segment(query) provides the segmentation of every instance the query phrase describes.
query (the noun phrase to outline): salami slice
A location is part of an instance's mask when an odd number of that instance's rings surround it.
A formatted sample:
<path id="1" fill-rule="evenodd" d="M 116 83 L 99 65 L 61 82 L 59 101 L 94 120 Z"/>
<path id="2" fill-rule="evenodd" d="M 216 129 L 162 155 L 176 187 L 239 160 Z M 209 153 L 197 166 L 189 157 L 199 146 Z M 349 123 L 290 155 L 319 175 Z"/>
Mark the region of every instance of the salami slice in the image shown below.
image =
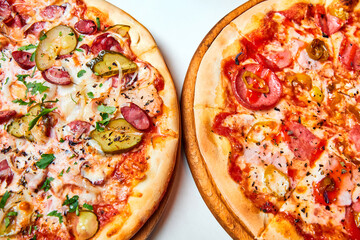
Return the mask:
<path id="1" fill-rule="evenodd" d="M 119 52 L 123 51 L 118 41 L 108 33 L 104 33 L 96 37 L 96 38 L 93 42 L 91 48 L 91 52 L 94 54 L 98 54 L 100 51 L 105 50 L 109 50 Z"/>
<path id="2" fill-rule="evenodd" d="M 121 108 L 121 113 L 127 122 L 128 122 L 137 129 L 139 130 L 143 130 L 144 131 L 149 129 L 151 125 L 151 121 L 147 113 L 134 103 L 130 103 L 130 105 L 129 106 L 125 106 Z"/>
<path id="3" fill-rule="evenodd" d="M 11 7 L 9 3 L 5 0 L 0 0 L 0 21 L 4 20 L 9 18 L 11 14 Z"/>
<path id="4" fill-rule="evenodd" d="M 16 111 L 14 110 L 2 110 L 4 111 L 0 111 L 0 124 L 1 124 L 9 120 L 14 116 L 16 115 Z"/>
<path id="5" fill-rule="evenodd" d="M 253 110 L 266 110 L 271 108 L 275 106 L 279 101 L 281 97 L 282 91 L 282 86 L 279 79 L 277 77 L 272 71 L 258 64 L 249 64 L 244 66 L 238 72 L 232 80 L 232 86 L 235 96 L 239 103 L 243 105 L 246 108 Z M 244 81 L 243 76 L 245 71 L 250 72 L 256 75 L 265 81 L 268 87 L 269 91 L 268 93 L 261 93 L 248 89 Z M 249 84 L 253 84 L 255 80 L 250 77 L 247 77 L 246 80 Z"/>
<path id="6" fill-rule="evenodd" d="M 8 185 L 12 182 L 13 178 L 13 173 L 10 168 L 6 159 L 0 161 L 0 180 L 1 182 L 6 181 L 7 186 Z"/>
<path id="7" fill-rule="evenodd" d="M 355 144 L 355 147 L 357 151 L 360 151 L 360 125 L 356 125 L 350 130 L 349 135 L 349 137 L 351 141 Z"/>
<path id="8" fill-rule="evenodd" d="M 28 52 L 20 51 L 16 51 L 12 52 L 12 55 L 17 64 L 23 69 L 28 70 L 34 67 L 35 66 L 35 62 L 31 61 L 31 56 L 32 54 Z"/>
<path id="9" fill-rule="evenodd" d="M 58 85 L 68 85 L 72 83 L 70 75 L 68 72 L 60 68 L 53 67 L 51 68 L 46 70 L 42 72 L 42 75 L 45 80 L 53 84 Z"/>
<path id="10" fill-rule="evenodd" d="M 71 136 L 69 140 L 73 141 L 74 142 L 80 139 L 82 135 L 87 134 L 89 133 L 91 125 L 91 123 L 85 121 L 79 120 L 75 120 L 71 122 L 67 125 L 71 128 L 70 129 L 74 134 L 74 136 Z"/>
<path id="11" fill-rule="evenodd" d="M 94 21 L 90 20 L 79 20 L 74 26 L 74 27 L 79 33 L 84 34 L 93 34 L 97 29 L 97 27 Z"/>
<path id="12" fill-rule="evenodd" d="M 42 21 L 41 21 L 33 23 L 25 32 L 25 35 L 31 34 L 37 37 L 39 37 L 39 36 L 41 32 L 44 28 L 46 24 L 46 22 Z"/>
<path id="13" fill-rule="evenodd" d="M 46 7 L 40 11 L 40 16 L 44 18 L 45 19 L 53 19 L 60 18 L 63 14 L 66 8 L 65 6 L 51 5 Z"/>

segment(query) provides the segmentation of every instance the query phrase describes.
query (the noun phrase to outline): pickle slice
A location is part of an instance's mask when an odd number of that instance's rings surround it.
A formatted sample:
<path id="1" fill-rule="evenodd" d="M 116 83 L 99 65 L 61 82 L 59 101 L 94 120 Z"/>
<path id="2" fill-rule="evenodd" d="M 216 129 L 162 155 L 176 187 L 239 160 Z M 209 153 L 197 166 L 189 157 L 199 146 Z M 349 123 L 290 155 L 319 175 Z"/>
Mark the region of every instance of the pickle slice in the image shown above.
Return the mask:
<path id="1" fill-rule="evenodd" d="M 103 50 L 99 52 L 98 56 L 86 64 L 96 75 L 99 75 L 103 77 L 108 77 L 119 74 L 119 69 L 121 68 L 123 74 L 131 73 L 136 71 L 137 69 L 137 65 L 132 61 L 119 52 L 109 51 L 108 51 Z"/>
<path id="2" fill-rule="evenodd" d="M 20 118 L 15 119 L 12 123 L 8 125 L 7 130 L 8 133 L 14 136 L 19 138 L 24 137 L 31 141 L 34 141 L 34 136 L 32 135 L 32 131 L 42 131 L 36 127 L 32 129 L 34 130 L 29 131 L 28 128 L 29 128 L 29 124 L 41 111 L 41 104 L 37 104 L 32 107 L 29 110 L 27 114 Z"/>
<path id="3" fill-rule="evenodd" d="M 111 121 L 106 127 L 104 131 L 100 132 L 101 131 L 94 130 L 90 133 L 90 137 L 94 139 L 102 148 L 103 152 L 108 153 L 120 153 L 128 151 L 139 144 L 142 139 L 142 133 L 133 127 L 124 119 L 117 119 Z"/>
<path id="4" fill-rule="evenodd" d="M 69 53 L 75 49 L 77 45 L 77 37 L 74 31 L 71 27 L 63 25 L 59 25 L 51 29 L 41 36 L 41 40 L 36 50 L 35 56 L 35 60 L 37 68 L 41 71 L 43 71 L 53 66 L 55 61 L 56 57 L 60 55 L 64 55 Z"/>
<path id="5" fill-rule="evenodd" d="M 111 26 L 105 29 L 104 32 L 107 31 L 112 31 L 118 34 L 123 37 L 125 37 L 128 33 L 130 29 L 130 26 L 129 25 L 117 24 L 112 26 Z"/>

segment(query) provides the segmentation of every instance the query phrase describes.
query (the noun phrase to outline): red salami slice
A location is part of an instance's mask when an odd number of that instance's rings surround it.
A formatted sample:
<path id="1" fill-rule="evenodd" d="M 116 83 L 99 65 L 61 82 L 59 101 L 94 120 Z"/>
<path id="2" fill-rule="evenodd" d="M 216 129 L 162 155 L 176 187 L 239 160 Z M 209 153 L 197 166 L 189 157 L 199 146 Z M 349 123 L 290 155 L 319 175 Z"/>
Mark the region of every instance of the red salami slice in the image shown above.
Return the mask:
<path id="1" fill-rule="evenodd" d="M 46 7 L 40 11 L 40 16 L 46 19 L 53 19 L 60 18 L 63 14 L 66 8 L 65 6 L 51 5 Z"/>
<path id="2" fill-rule="evenodd" d="M 125 106 L 121 108 L 121 113 L 127 122 L 128 122 L 137 129 L 139 130 L 143 130 L 144 131 L 149 129 L 151 125 L 151 121 L 147 113 L 135 104 L 131 102 L 129 106 Z"/>
<path id="3" fill-rule="evenodd" d="M 242 67 L 234 76 L 232 80 L 232 87 L 236 98 L 240 104 L 249 109 L 254 110 L 265 110 L 269 109 L 273 107 L 277 104 L 281 97 L 282 93 L 282 86 L 278 78 L 275 73 L 268 69 L 258 64 L 249 64 Z M 268 93 L 262 93 L 252 90 L 248 89 L 244 82 L 243 75 L 247 71 L 253 73 L 265 81 L 268 87 L 269 91 Z M 250 77 L 247 77 L 246 80 L 249 84 L 254 84 L 255 80 Z"/>
<path id="4" fill-rule="evenodd" d="M 87 55 L 88 53 L 89 55 L 90 49 L 89 45 L 85 44 L 82 44 L 79 48 L 83 49 Z"/>
<path id="5" fill-rule="evenodd" d="M 94 21 L 90 20 L 79 20 L 74 26 L 74 27 L 79 33 L 84 34 L 93 34 L 97 29 L 97 27 Z"/>
<path id="6" fill-rule="evenodd" d="M 327 20 L 324 6 L 317 5 L 315 8 L 314 20 L 316 25 L 319 27 L 323 34 L 324 34 L 327 36 L 331 35 L 329 33 L 329 32 Z"/>
<path id="7" fill-rule="evenodd" d="M 0 124 L 1 124 L 9 120 L 14 116 L 16 115 L 16 111 L 14 110 L 2 110 L 4 111 L 0 111 Z"/>
<path id="8" fill-rule="evenodd" d="M 0 180 L 1 182 L 6 181 L 7 185 L 8 185 L 12 182 L 13 178 L 13 173 L 10 168 L 6 159 L 0 161 Z"/>
<path id="9" fill-rule="evenodd" d="M 98 54 L 100 51 L 105 50 L 109 50 L 119 52 L 123 51 L 118 41 L 108 33 L 104 33 L 96 37 L 92 44 L 91 48 L 91 52 L 94 54 Z"/>
<path id="10" fill-rule="evenodd" d="M 356 222 L 355 221 L 355 215 L 353 209 L 350 207 L 346 207 L 345 214 L 345 221 L 344 221 L 341 223 L 345 226 L 344 227 L 349 234 L 349 239 L 354 240 L 359 240 L 360 238 L 360 230 L 357 226 Z"/>
<path id="11" fill-rule="evenodd" d="M 286 123 L 283 130 L 283 134 L 286 141 L 290 150 L 294 153 L 295 157 L 301 160 L 308 160 L 312 162 L 317 159 L 324 150 L 324 145 L 325 147 L 324 141 L 316 136 L 311 132 L 307 128 L 301 124 L 297 122 L 291 121 Z"/>
<path id="12" fill-rule="evenodd" d="M 355 145 L 356 150 L 359 151 L 360 151 L 360 125 L 356 125 L 350 130 L 349 134 L 349 138 Z"/>
<path id="13" fill-rule="evenodd" d="M 28 70 L 34 67 L 35 66 L 35 62 L 30 61 L 32 53 L 21 51 L 15 51 L 11 53 L 14 59 L 17 63 L 22 69 Z"/>
<path id="14" fill-rule="evenodd" d="M 46 24 L 46 23 L 47 22 L 41 21 L 33 23 L 25 32 L 25 35 L 31 34 L 37 37 L 39 37 L 40 33 L 44 28 Z"/>
<path id="15" fill-rule="evenodd" d="M 292 20 L 299 24 L 301 24 L 301 21 L 308 17 L 309 11 L 309 4 L 305 3 L 296 3 L 290 8 L 284 11 L 280 11 L 280 13 L 286 17 L 287 19 Z"/>
<path id="16" fill-rule="evenodd" d="M 68 85 L 72 83 L 71 78 L 68 72 L 60 68 L 53 67 L 51 68 L 46 70 L 42 72 L 42 75 L 45 80 L 53 84 L 60 85 Z"/>
<path id="17" fill-rule="evenodd" d="M 11 14 L 11 7 L 9 3 L 5 0 L 0 0 L 0 21 L 4 20 L 9 18 Z"/>
<path id="18" fill-rule="evenodd" d="M 79 120 L 75 120 L 71 122 L 67 125 L 69 126 L 71 131 L 75 134 L 75 138 L 77 139 L 81 137 L 84 133 L 85 134 L 89 133 L 91 125 L 91 123 L 85 121 Z"/>

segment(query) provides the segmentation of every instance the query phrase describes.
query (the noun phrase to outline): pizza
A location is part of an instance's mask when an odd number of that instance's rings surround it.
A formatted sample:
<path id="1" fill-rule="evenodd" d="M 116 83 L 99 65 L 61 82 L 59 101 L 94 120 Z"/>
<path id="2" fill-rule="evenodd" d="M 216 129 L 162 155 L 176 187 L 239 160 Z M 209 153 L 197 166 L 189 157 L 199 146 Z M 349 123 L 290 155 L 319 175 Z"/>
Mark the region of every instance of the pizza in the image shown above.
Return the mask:
<path id="1" fill-rule="evenodd" d="M 97 0 L 40 1 L 36 0 L 0 0 L 0 22 L 1 26 L 0 43 L 1 54 L 0 84 L 0 239 L 129 239 L 136 233 L 156 210 L 167 188 L 176 160 L 179 136 L 179 124 L 178 107 L 175 89 L 169 72 L 154 39 L 144 27 L 126 13 L 105 1 Z"/>
<path id="2" fill-rule="evenodd" d="M 204 40 L 203 44 L 209 45 L 202 57 L 194 78 L 193 103 L 193 120 L 196 141 L 207 172 L 221 199 L 234 216 L 257 239 L 360 239 L 360 168 L 359 164 L 360 138 L 360 47 L 360 3 L 355 0 L 311 0 L 281 1 L 270 0 L 255 2 L 221 29 L 213 41 Z"/>

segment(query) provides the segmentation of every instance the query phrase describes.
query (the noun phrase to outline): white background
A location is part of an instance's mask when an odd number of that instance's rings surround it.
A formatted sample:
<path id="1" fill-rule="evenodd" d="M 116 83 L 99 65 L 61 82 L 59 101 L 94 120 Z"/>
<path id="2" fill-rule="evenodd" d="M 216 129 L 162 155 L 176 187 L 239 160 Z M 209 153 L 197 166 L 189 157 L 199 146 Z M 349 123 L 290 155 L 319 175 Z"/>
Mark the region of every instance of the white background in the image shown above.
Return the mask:
<path id="1" fill-rule="evenodd" d="M 162 53 L 172 75 L 176 86 L 179 99 L 187 69 L 193 55 L 202 40 L 215 24 L 219 21 L 227 14 L 246 1 L 244 0 L 107 0 L 131 15 L 148 29 L 155 39 Z M 171 196 L 170 197 L 165 212 L 150 238 L 152 240 L 172 240 L 195 239 L 200 240 L 204 239 L 208 240 L 231 239 L 229 235 L 223 229 L 213 216 L 200 195 L 193 179 L 183 151 L 182 151 Z"/>

